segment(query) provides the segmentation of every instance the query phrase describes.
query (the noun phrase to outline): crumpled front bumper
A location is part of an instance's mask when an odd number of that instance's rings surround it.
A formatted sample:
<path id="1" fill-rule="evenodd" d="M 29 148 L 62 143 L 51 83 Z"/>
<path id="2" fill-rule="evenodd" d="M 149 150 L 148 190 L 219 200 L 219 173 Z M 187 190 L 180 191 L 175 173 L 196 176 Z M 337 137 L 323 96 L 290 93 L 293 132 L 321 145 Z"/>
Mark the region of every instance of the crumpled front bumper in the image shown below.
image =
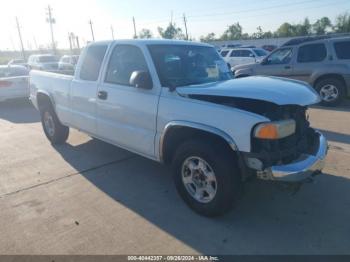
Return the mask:
<path id="1" fill-rule="evenodd" d="M 324 167 L 325 163 L 325 159 L 328 151 L 328 144 L 326 139 L 323 134 L 317 131 L 319 138 L 319 144 L 317 149 L 314 155 L 310 155 L 304 154 L 297 160 L 287 165 L 273 166 L 265 170 L 257 172 L 257 176 L 262 179 L 267 180 L 271 180 L 289 182 L 298 182 L 304 180 L 310 176 L 315 173 L 321 172 Z"/>

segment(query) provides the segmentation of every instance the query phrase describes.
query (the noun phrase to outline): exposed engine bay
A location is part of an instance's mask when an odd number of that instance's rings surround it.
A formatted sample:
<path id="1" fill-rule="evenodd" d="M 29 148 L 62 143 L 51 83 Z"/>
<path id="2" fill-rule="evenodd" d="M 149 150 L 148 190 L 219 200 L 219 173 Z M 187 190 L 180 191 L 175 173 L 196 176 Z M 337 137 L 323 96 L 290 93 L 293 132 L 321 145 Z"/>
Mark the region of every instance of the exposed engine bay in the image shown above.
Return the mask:
<path id="1" fill-rule="evenodd" d="M 292 119 L 296 121 L 296 130 L 294 134 L 284 138 L 276 140 L 260 139 L 251 136 L 252 151 L 249 153 L 249 157 L 253 157 L 261 160 L 264 168 L 274 165 L 287 164 L 297 159 L 303 154 L 312 154 L 317 147 L 318 135 L 310 126 L 307 114 L 307 106 L 293 105 L 278 105 L 271 102 L 260 100 L 246 98 L 202 95 L 189 95 L 189 98 L 200 100 L 223 105 L 243 110 L 261 115 L 273 121 Z"/>

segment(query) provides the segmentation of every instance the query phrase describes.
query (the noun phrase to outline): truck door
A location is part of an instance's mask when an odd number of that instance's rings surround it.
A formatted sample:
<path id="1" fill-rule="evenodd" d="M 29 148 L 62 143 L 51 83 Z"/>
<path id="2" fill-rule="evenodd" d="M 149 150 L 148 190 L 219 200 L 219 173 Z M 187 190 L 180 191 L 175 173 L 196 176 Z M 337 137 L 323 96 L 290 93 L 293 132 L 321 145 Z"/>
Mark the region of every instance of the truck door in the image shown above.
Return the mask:
<path id="1" fill-rule="evenodd" d="M 96 99 L 98 82 L 101 66 L 108 46 L 104 44 L 95 44 L 85 49 L 82 55 L 82 60 L 78 70 L 75 75 L 75 77 L 71 84 L 70 97 L 72 120 L 73 121 L 72 125 L 88 133 L 96 135 L 97 131 L 96 124 Z"/>
<path id="2" fill-rule="evenodd" d="M 145 155 L 154 157 L 154 142 L 156 126 L 157 109 L 159 96 L 158 89 L 154 87 L 150 90 L 139 89 L 129 84 L 131 74 L 135 71 L 150 71 L 143 52 L 140 48 L 135 45 L 120 44 L 115 46 L 111 53 L 110 57 L 103 80 L 98 88 L 97 109 L 97 124 L 98 134 L 100 138 L 132 151 Z"/>

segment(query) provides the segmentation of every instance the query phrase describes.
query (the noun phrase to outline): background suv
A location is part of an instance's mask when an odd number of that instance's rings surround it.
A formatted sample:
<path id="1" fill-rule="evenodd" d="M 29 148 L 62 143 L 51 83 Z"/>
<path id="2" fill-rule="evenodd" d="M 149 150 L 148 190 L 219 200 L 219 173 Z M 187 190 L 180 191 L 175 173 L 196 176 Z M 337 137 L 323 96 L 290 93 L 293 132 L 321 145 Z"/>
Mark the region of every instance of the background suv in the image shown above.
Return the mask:
<path id="1" fill-rule="evenodd" d="M 232 67 L 234 66 L 243 64 L 260 62 L 260 61 L 269 53 L 263 49 L 259 48 L 236 48 L 234 49 L 225 49 L 221 51 L 221 55 L 228 64 Z"/>
<path id="2" fill-rule="evenodd" d="M 63 56 L 62 56 L 58 64 L 58 69 L 61 70 L 65 70 L 74 71 L 79 57 L 78 55 L 65 55 Z"/>
<path id="3" fill-rule="evenodd" d="M 58 60 L 56 56 L 49 54 L 43 54 L 39 55 L 31 55 L 28 59 L 28 65 L 30 69 L 42 70 L 49 71 L 54 71 L 58 69 Z"/>
<path id="4" fill-rule="evenodd" d="M 350 37 L 345 37 L 341 38 L 327 38 L 315 40 L 308 38 L 288 43 L 276 50 L 268 56 L 260 63 L 255 63 L 233 67 L 232 70 L 236 78 L 257 75 L 266 75 L 284 77 L 300 80 L 307 82 L 315 88 L 322 98 L 322 104 L 328 106 L 334 106 L 340 103 L 345 96 L 350 94 Z"/>

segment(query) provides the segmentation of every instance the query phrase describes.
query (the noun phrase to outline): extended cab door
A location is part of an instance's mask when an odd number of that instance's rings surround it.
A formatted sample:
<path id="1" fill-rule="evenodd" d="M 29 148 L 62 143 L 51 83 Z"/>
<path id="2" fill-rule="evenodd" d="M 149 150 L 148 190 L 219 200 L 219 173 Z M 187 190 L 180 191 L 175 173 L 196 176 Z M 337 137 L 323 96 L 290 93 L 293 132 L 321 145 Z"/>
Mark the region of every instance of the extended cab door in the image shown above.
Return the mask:
<path id="1" fill-rule="evenodd" d="M 75 127 L 88 133 L 96 135 L 97 131 L 96 124 L 96 101 L 98 81 L 102 64 L 107 48 L 107 44 L 93 44 L 85 49 L 82 55 L 82 61 L 79 62 L 80 64 L 71 85 L 70 95 L 71 111 L 73 124 L 71 123 Z"/>
<path id="2" fill-rule="evenodd" d="M 159 89 L 155 88 L 148 90 L 137 88 L 129 84 L 131 74 L 135 71 L 145 71 L 150 72 L 151 63 L 147 63 L 151 58 L 146 59 L 145 55 L 149 55 L 146 51 L 135 45 L 122 44 L 118 44 L 111 51 L 110 58 L 106 68 L 104 77 L 98 89 L 97 110 L 97 122 L 98 134 L 100 138 L 120 146 L 127 149 L 147 156 L 154 157 L 154 142 L 156 130 L 157 109 L 159 97 Z"/>

